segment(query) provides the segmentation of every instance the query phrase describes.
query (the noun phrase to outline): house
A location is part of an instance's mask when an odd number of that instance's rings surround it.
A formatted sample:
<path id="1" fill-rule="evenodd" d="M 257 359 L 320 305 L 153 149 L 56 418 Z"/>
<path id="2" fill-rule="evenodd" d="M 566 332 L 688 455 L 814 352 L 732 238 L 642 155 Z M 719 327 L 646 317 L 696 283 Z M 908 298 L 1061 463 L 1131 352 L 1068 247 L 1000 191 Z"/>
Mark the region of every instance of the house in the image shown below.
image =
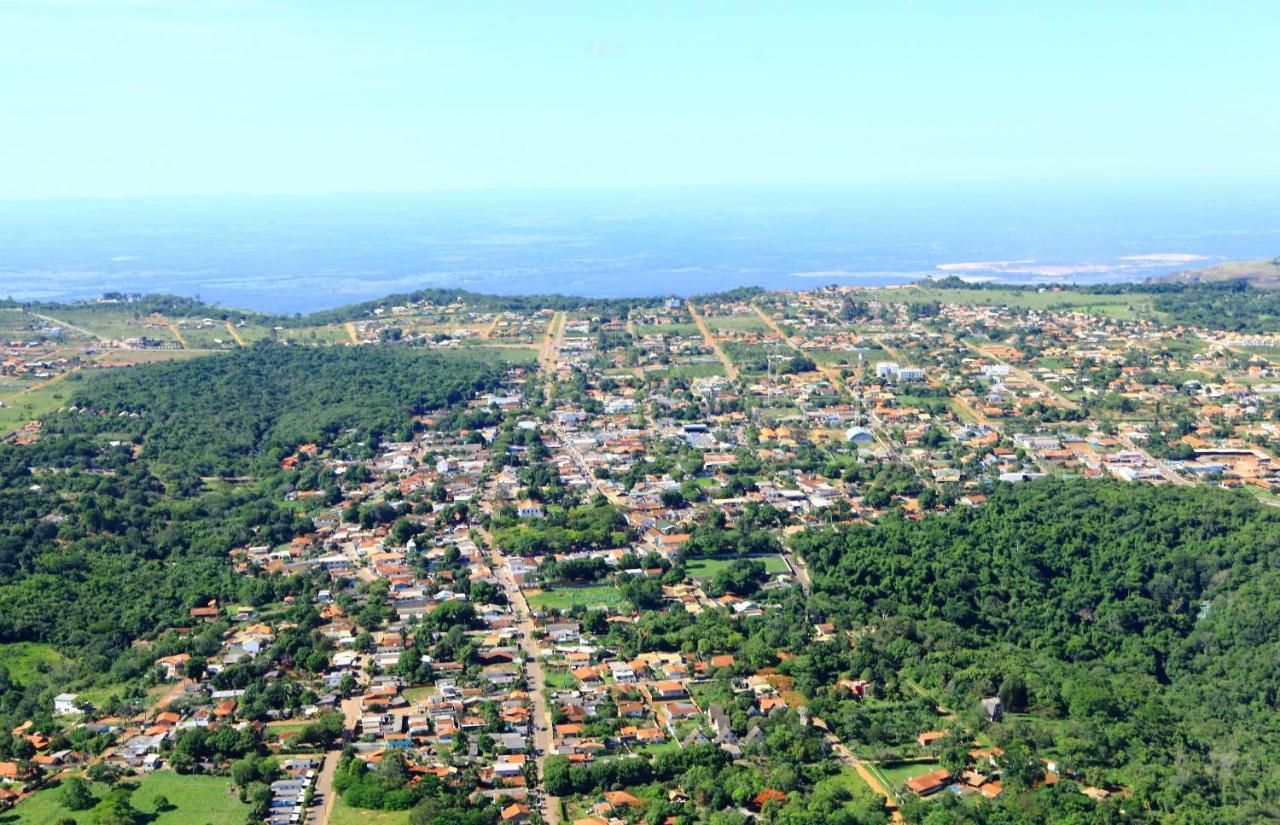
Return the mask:
<path id="1" fill-rule="evenodd" d="M 944 769 L 940 769 L 908 780 L 904 786 L 910 791 L 921 797 L 935 793 L 945 787 L 951 778 L 950 772 Z"/>
<path id="2" fill-rule="evenodd" d="M 520 517 L 537 518 L 544 518 L 546 514 L 545 509 L 541 503 L 530 500 L 524 500 L 519 503 L 517 507 L 517 512 Z"/>
<path id="3" fill-rule="evenodd" d="M 61 715 L 80 713 L 80 709 L 77 703 L 77 695 L 69 693 L 58 694 L 54 699 L 54 715 Z"/>
<path id="4" fill-rule="evenodd" d="M 183 653 L 157 659 L 155 664 L 162 669 L 167 680 L 173 680 L 179 678 L 183 673 L 186 664 L 191 658 L 189 654 Z"/>
<path id="5" fill-rule="evenodd" d="M 216 600 L 211 600 L 206 606 L 192 608 L 189 612 L 190 618 L 208 621 L 212 621 L 217 619 L 219 615 L 218 605 Z"/>
<path id="6" fill-rule="evenodd" d="M 988 721 L 993 722 L 997 722 L 1001 721 L 1003 713 L 1002 704 L 1001 700 L 997 697 L 988 697 L 982 699 L 980 703 Z"/>
<path id="7" fill-rule="evenodd" d="M 920 734 L 916 737 L 916 741 L 921 747 L 928 748 L 947 735 L 947 731 L 927 731 Z"/>
<path id="8" fill-rule="evenodd" d="M 643 803 L 639 798 L 625 791 L 608 791 L 604 793 L 604 800 L 611 810 L 623 810 L 642 807 Z"/>
<path id="9" fill-rule="evenodd" d="M 501 815 L 501 821 L 509 825 L 524 825 L 530 821 L 530 809 L 528 805 L 517 803 L 513 803 L 502 810 Z"/>

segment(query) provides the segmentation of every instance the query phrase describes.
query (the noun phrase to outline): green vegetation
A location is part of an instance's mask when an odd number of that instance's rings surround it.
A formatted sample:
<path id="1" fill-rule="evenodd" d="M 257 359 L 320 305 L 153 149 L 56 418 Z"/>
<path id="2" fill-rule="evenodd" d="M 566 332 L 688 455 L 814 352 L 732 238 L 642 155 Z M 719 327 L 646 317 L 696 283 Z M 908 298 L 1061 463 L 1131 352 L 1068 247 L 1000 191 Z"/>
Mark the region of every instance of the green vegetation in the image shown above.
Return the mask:
<path id="1" fill-rule="evenodd" d="M 406 810 L 390 811 L 381 811 L 353 807 L 339 798 L 335 804 L 330 820 L 330 825 L 405 825 L 409 824 L 410 811 Z"/>
<path id="2" fill-rule="evenodd" d="M 686 574 L 692 578 L 712 579 L 734 563 L 734 559 L 717 559 L 700 558 L 688 560 L 685 565 Z M 770 555 L 753 559 L 763 564 L 765 572 L 771 575 L 788 572 L 788 567 L 782 557 L 777 555 Z"/>
<path id="3" fill-rule="evenodd" d="M 630 539 L 631 530 L 621 509 L 611 504 L 596 506 L 581 506 L 568 509 L 554 508 L 548 510 L 545 518 L 524 519 L 513 524 L 513 511 L 500 518 L 497 523 L 503 525 L 493 532 L 494 541 L 507 553 L 526 556 L 591 549 L 604 549 L 621 546 Z"/>
<path id="4" fill-rule="evenodd" d="M 280 545 L 311 527 L 305 516 L 281 504 L 282 484 L 337 493 L 339 478 L 310 469 L 282 470 L 278 462 L 303 440 L 370 456 L 381 439 L 411 432 L 416 414 L 450 406 L 495 383 L 494 369 L 470 359 L 391 347 L 310 349 L 261 345 L 227 355 L 137 368 L 81 387 L 75 404 L 92 412 L 62 413 L 46 421 L 46 435 L 33 445 L 0 448 L 0 611 L 0 642 L 46 642 L 75 653 L 77 668 L 93 682 L 122 684 L 143 674 L 149 662 L 146 649 L 122 655 L 134 640 L 189 622 L 188 609 L 216 600 L 261 605 L 301 589 L 299 580 L 232 576 L 227 550 L 253 542 Z M 244 484 L 206 486 L 200 474 L 260 474 Z M 40 685 L 6 711 L 38 708 Z"/>
<path id="5" fill-rule="evenodd" d="M 19 684 L 27 684 L 41 673 L 69 664 L 69 659 L 50 645 L 20 642 L 0 645 L 0 662 L 4 663 L 10 679 Z"/>
<path id="6" fill-rule="evenodd" d="M 850 527 L 794 537 L 814 576 L 810 610 L 862 636 L 853 652 L 822 644 L 787 665 L 803 690 L 847 673 L 887 687 L 913 679 L 961 714 L 955 722 L 929 721 L 928 702 L 896 730 L 877 703 L 838 703 L 819 697 L 813 707 L 849 741 L 871 748 L 903 744 L 923 726 L 966 725 L 1001 745 L 1057 754 L 1063 767 L 1093 784 L 1126 784 L 1134 794 L 1127 810 L 1155 821 L 1245 823 L 1267 817 L 1280 799 L 1276 759 L 1280 713 L 1269 699 L 1274 687 L 1268 664 L 1280 651 L 1280 580 L 1269 549 L 1280 545 L 1280 513 L 1260 507 L 1247 496 L 1219 491 L 1098 482 L 1046 480 L 994 491 L 986 506 L 914 522 L 891 516 L 870 527 Z M 983 696 L 1000 696 L 1009 712 L 1025 711 L 1056 724 L 1031 724 L 1013 713 L 1005 724 L 988 725 L 975 708 Z M 1212 754 L 1235 753 L 1230 771 Z"/>
<path id="7" fill-rule="evenodd" d="M 194 775 L 181 775 L 168 771 L 157 771 L 134 780 L 128 779 L 117 784 L 116 788 L 123 791 L 131 808 L 142 813 L 148 825 L 188 825 L 207 822 L 216 825 L 239 825 L 246 820 L 250 807 L 229 791 L 231 782 L 228 778 Z M 101 821 L 94 807 L 80 810 L 69 810 L 64 801 L 64 788 L 50 787 L 39 791 L 9 812 L 0 814 L 0 823 L 7 825 L 48 825 L 69 819 L 80 825 L 94 825 Z M 101 783 L 87 783 L 95 807 L 113 794 L 111 787 Z M 164 797 L 170 804 L 161 811 L 155 804 L 158 797 Z"/>
<path id="8" fill-rule="evenodd" d="M 1236 332 L 1271 332 L 1280 329 L 1280 292 L 1256 288 L 1243 278 L 1202 282 L 1186 281 L 1159 281 L 1137 284 L 1114 284 L 1064 287 L 972 284 L 953 277 L 929 282 L 927 287 L 911 290 L 911 300 L 930 298 L 951 302 L 1044 308 L 1070 307 L 1120 318 L 1159 317 L 1166 322 Z M 902 290 L 894 290 L 896 303 L 907 297 Z"/>
<path id="9" fill-rule="evenodd" d="M 442 356 L 400 347 L 294 348 L 260 345 L 242 351 L 188 362 L 161 364 L 102 377 L 77 393 L 73 403 L 90 413 L 56 418 L 52 428 L 63 433 L 116 433 L 143 445 L 143 456 L 163 466 L 202 475 L 237 475 L 268 470 L 302 442 L 330 443 L 344 430 L 356 428 L 368 438 L 406 437 L 413 429 L 413 416 L 469 399 L 475 392 L 498 386 L 492 368 L 464 356 Z"/>
<path id="10" fill-rule="evenodd" d="M 529 606 L 534 609 L 552 609 L 567 611 L 579 606 L 584 608 L 599 605 L 605 605 L 611 608 L 618 608 L 623 600 L 623 595 L 619 589 L 612 586 L 603 585 L 584 587 L 566 587 L 544 590 L 528 598 Z"/>

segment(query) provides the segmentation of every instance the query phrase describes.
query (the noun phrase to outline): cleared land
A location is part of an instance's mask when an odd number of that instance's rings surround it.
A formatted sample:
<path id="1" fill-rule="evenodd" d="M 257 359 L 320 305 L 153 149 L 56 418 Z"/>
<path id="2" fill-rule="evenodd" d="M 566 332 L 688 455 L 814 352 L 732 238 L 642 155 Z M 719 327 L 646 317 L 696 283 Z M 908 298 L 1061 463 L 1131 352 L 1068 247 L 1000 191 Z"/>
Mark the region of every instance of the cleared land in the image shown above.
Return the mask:
<path id="1" fill-rule="evenodd" d="M 197 823 L 212 825 L 244 825 L 250 808 L 232 792 L 229 778 L 178 774 L 170 771 L 158 771 L 140 778 L 126 780 L 120 785 L 137 785 L 131 796 L 131 804 L 145 815 L 148 825 L 191 825 Z M 95 821 L 91 811 L 71 811 L 61 804 L 61 789 L 47 788 L 38 792 L 6 814 L 0 815 L 0 823 L 7 825 L 49 825 L 68 818 L 80 825 L 92 825 Z M 157 796 L 166 796 L 172 808 L 158 812 L 153 802 Z M 109 789 L 105 784 L 93 784 L 93 795 L 100 799 Z M 369 817 L 360 821 L 369 822 Z"/>

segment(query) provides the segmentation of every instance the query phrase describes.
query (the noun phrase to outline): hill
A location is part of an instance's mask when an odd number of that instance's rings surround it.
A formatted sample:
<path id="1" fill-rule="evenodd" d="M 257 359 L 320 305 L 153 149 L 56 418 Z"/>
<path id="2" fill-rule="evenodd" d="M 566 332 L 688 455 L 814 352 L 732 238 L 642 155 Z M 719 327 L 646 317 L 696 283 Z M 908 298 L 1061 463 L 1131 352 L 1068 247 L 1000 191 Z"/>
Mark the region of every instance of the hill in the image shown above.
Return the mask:
<path id="1" fill-rule="evenodd" d="M 1180 812 L 1168 822 L 1254 823 L 1277 814 L 1276 754 L 1280 724 L 1272 664 L 1280 642 L 1275 623 L 1279 580 L 1271 547 L 1280 535 L 1280 514 L 1228 491 L 1133 485 L 1085 480 L 1047 480 L 994 490 L 986 506 L 917 521 L 890 517 L 875 524 L 800 534 L 793 541 L 814 576 L 810 610 L 859 638 L 856 646 L 813 650 L 789 667 L 802 685 L 809 669 L 827 664 L 881 684 L 912 679 L 970 725 L 980 697 L 999 695 L 1013 714 L 1001 730 L 989 731 L 1005 749 L 1022 737 L 1088 783 L 1122 775 L 1138 810 Z M 878 745 L 884 735 L 857 706 L 836 701 L 813 707 L 847 740 Z M 927 822 L 1026 821 L 929 817 Z M 1233 753 L 1229 767 L 1217 756 Z"/>
<path id="2" fill-rule="evenodd" d="M 1160 282 L 1196 284 L 1238 280 L 1260 289 L 1280 289 L 1280 257 L 1275 258 L 1238 262 L 1229 262 L 1207 267 L 1174 273 L 1155 279 Z"/>

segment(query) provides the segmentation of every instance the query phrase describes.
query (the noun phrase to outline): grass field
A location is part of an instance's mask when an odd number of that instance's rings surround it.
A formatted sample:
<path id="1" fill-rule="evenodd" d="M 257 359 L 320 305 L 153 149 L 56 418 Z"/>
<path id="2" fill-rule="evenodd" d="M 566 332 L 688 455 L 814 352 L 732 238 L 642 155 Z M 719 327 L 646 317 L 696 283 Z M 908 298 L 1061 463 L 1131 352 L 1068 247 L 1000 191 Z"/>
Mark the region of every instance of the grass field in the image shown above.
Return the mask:
<path id="1" fill-rule="evenodd" d="M 936 770 L 940 767 L 940 763 L 936 761 L 922 761 L 899 764 L 891 767 L 886 767 L 877 764 L 873 766 L 873 771 L 882 781 L 886 781 L 890 789 L 896 794 L 901 786 L 909 779 L 929 773 Z"/>
<path id="2" fill-rule="evenodd" d="M 489 346 L 477 342 L 466 349 L 467 353 L 474 353 L 479 357 L 493 362 L 508 363 L 532 363 L 537 361 L 537 348 L 516 346 Z"/>
<path id="3" fill-rule="evenodd" d="M 673 376 L 688 378 L 694 378 L 720 376 L 724 375 L 724 370 L 720 362 L 714 363 L 703 363 L 687 364 L 671 367 L 666 372 Z"/>
<path id="4" fill-rule="evenodd" d="M 61 665 L 70 664 L 70 660 L 51 646 L 42 644 L 20 642 L 0 645 L 0 659 L 7 667 L 12 680 L 21 684 L 26 684 L 38 673 L 46 669 L 51 669 Z"/>
<path id="5" fill-rule="evenodd" d="M 410 811 L 383 811 L 355 808 L 346 805 L 339 796 L 328 825 L 407 825 L 409 818 Z"/>
<path id="6" fill-rule="evenodd" d="M 131 797 L 131 804 L 146 816 L 148 825 L 244 825 L 250 807 L 241 803 L 231 790 L 230 779 L 223 777 L 180 775 L 170 771 L 159 771 L 140 778 L 129 780 L 121 784 L 138 783 Z M 80 825 L 91 825 L 94 821 L 91 811 L 70 811 L 61 804 L 61 791 L 57 788 L 48 788 L 40 791 L 10 811 L 0 815 L 0 825 L 49 825 L 67 817 Z M 156 811 L 153 801 L 159 795 L 166 796 L 173 808 L 162 812 Z M 106 785 L 93 784 L 93 794 L 99 798 L 108 790 Z"/>
<path id="7" fill-rule="evenodd" d="M 674 323 L 672 324 L 657 324 L 653 325 L 635 324 L 636 335 L 643 336 L 657 334 L 694 338 L 702 337 L 695 324 L 689 323 Z"/>
<path id="8" fill-rule="evenodd" d="M 866 794 L 871 793 L 870 788 L 855 769 L 846 765 L 841 767 L 840 773 L 825 778 L 816 783 L 820 786 L 833 786 L 843 788 L 854 794 Z"/>
<path id="9" fill-rule="evenodd" d="M 686 572 L 689 577 L 705 579 L 713 578 L 721 571 L 733 564 L 734 559 L 691 559 L 686 562 Z M 788 567 L 781 556 L 771 555 L 754 557 L 753 560 L 763 562 L 767 573 L 772 574 L 788 572 Z"/>
<path id="10" fill-rule="evenodd" d="M 766 324 L 757 316 L 753 315 L 743 315 L 707 317 L 706 321 L 709 327 L 715 331 L 725 330 L 732 331 L 754 332 L 763 334 L 770 332 Z"/>
<path id="11" fill-rule="evenodd" d="M 0 396 L 0 401 L 4 406 L 0 408 L 0 435 L 8 434 L 35 419 L 48 414 L 67 404 L 75 389 L 75 376 L 69 376 L 52 382 L 42 382 L 27 391 L 21 391 Z"/>
<path id="12" fill-rule="evenodd" d="M 568 609 L 577 605 L 588 607 L 596 605 L 619 606 L 623 599 L 621 592 L 613 586 L 602 585 L 579 588 L 562 588 L 545 590 L 528 597 L 528 602 L 531 608 L 552 609 Z"/>
<path id="13" fill-rule="evenodd" d="M 569 671 L 552 668 L 549 668 L 544 670 L 545 676 L 545 682 L 548 689 L 555 690 L 570 690 L 578 687 L 578 680 Z"/>
<path id="14" fill-rule="evenodd" d="M 1067 291 L 1029 291 L 998 289 L 938 289 L 923 287 L 915 287 L 907 289 L 869 290 L 858 294 L 858 299 L 879 301 L 887 303 L 917 303 L 934 301 L 959 305 L 982 306 L 998 305 L 1034 309 L 1069 309 L 1121 319 L 1131 319 L 1159 315 L 1152 309 L 1150 296 L 1137 294 L 1121 295 L 1098 295 Z"/>

